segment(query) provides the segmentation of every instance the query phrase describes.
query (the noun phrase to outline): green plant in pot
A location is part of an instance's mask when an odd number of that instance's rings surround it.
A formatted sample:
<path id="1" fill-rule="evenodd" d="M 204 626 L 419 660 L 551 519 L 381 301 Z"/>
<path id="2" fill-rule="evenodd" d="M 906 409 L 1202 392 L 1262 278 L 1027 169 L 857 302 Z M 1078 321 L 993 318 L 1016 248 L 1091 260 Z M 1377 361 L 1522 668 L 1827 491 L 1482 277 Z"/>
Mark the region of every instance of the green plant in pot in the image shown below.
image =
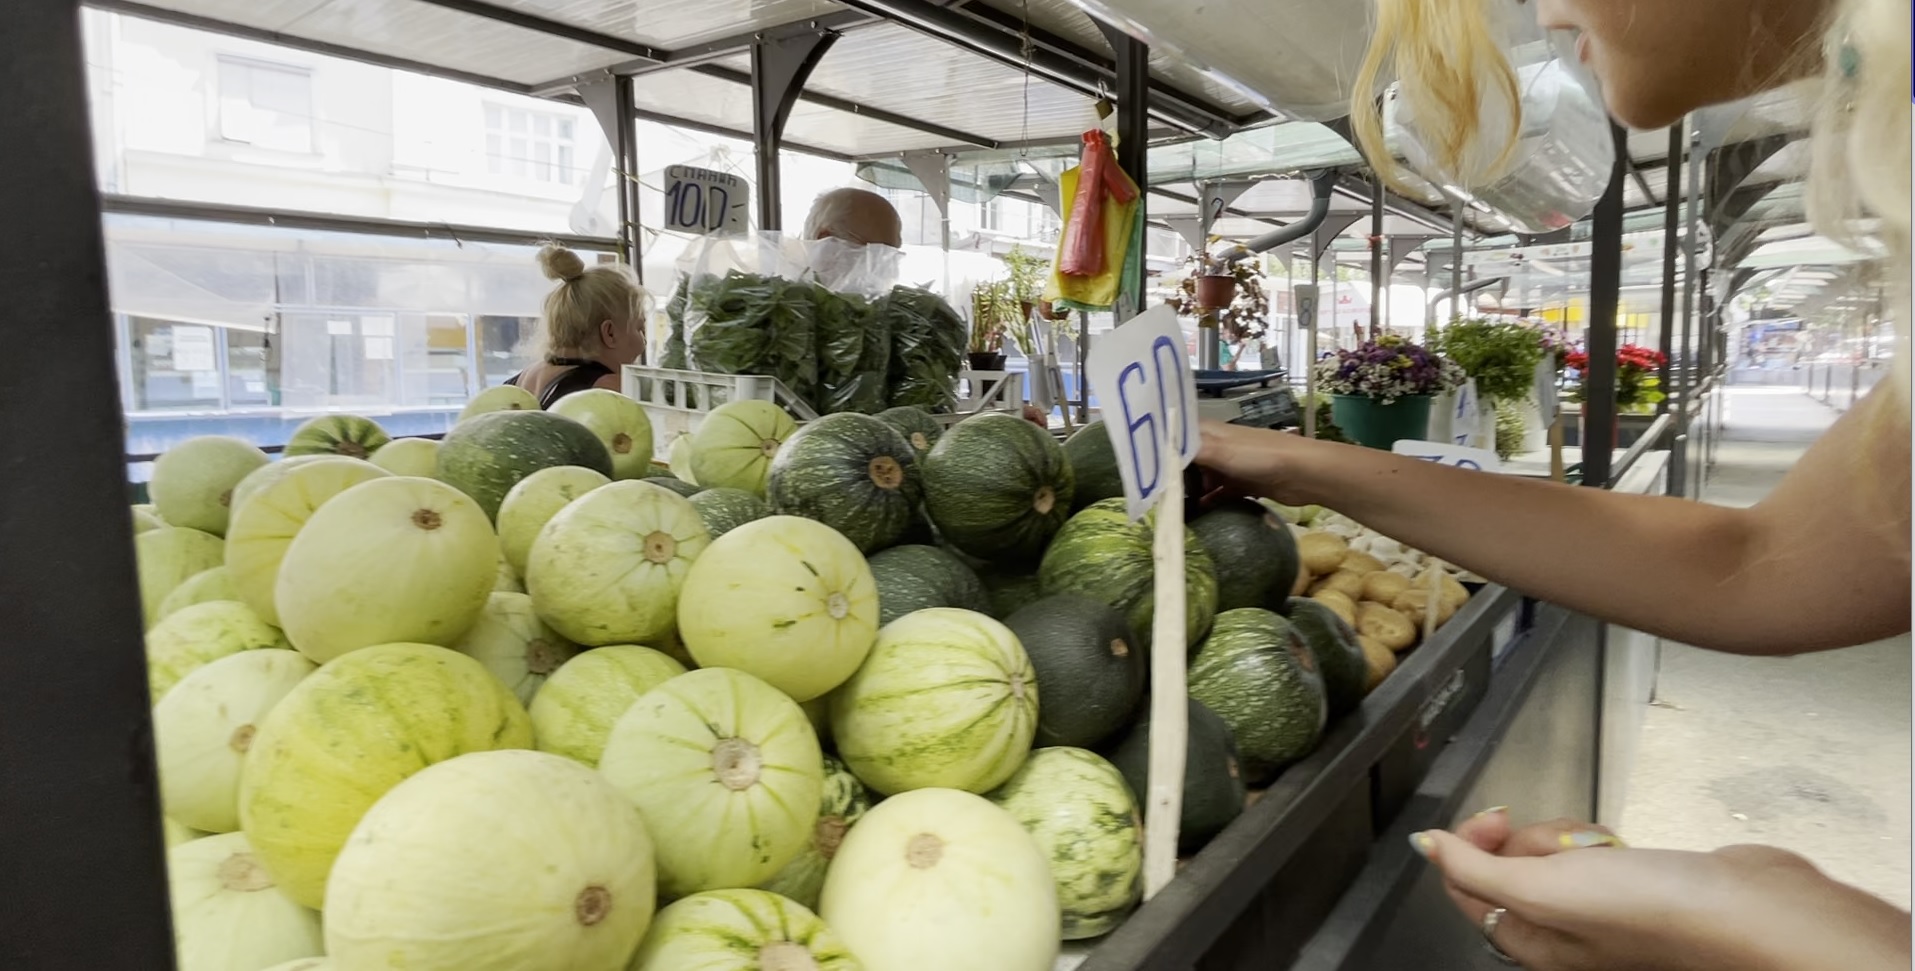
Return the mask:
<path id="1" fill-rule="evenodd" d="M 972 313 L 971 331 L 967 348 L 971 370 L 976 371 L 996 371 L 1004 368 L 1003 339 L 1008 329 L 1017 318 L 1019 309 L 1010 282 L 1000 280 L 977 283 L 971 293 Z"/>
<path id="2" fill-rule="evenodd" d="M 1506 460 L 1520 445 L 1525 433 L 1525 419 L 1517 406 L 1533 396 L 1538 368 L 1550 351 L 1546 344 L 1546 335 L 1532 327 L 1517 323 L 1476 319 L 1458 319 L 1432 336 L 1429 349 L 1454 363 L 1476 382 L 1477 394 L 1497 411 L 1497 452 Z"/>
<path id="3" fill-rule="evenodd" d="M 1398 440 L 1421 440 L 1427 434 L 1432 397 L 1458 389 L 1467 378 L 1461 367 L 1424 347 L 1400 337 L 1387 334 L 1316 363 L 1317 387 L 1331 397 L 1334 422 L 1352 442 L 1388 451 Z"/>

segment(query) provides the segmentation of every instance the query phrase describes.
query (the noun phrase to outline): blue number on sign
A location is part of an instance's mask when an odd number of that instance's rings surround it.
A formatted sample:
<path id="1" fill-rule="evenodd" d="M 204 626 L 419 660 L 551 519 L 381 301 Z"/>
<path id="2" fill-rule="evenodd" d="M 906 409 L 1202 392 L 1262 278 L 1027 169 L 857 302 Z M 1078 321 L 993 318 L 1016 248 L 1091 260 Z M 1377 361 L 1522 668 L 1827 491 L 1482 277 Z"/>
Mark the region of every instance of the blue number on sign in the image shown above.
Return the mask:
<path id="1" fill-rule="evenodd" d="M 1148 384 L 1142 364 L 1134 362 L 1125 367 L 1118 375 L 1120 406 L 1127 431 L 1133 467 L 1137 471 L 1139 494 L 1146 498 L 1155 494 L 1162 461 L 1159 453 L 1161 437 L 1157 429 L 1155 415 L 1147 411 L 1139 417 L 1133 415 L 1130 387 L 1133 377 L 1138 384 Z M 1148 428 L 1148 434 L 1142 437 L 1149 443 L 1152 460 L 1146 465 L 1139 453 L 1139 429 Z M 1144 478 L 1148 472 L 1149 480 Z"/>
<path id="2" fill-rule="evenodd" d="M 1152 358 L 1156 365 L 1160 412 L 1166 416 L 1170 415 L 1170 402 L 1174 396 L 1181 396 L 1183 369 L 1189 365 L 1184 348 L 1165 337 L 1160 337 L 1152 344 Z M 1187 448 L 1194 430 L 1195 415 L 1187 412 L 1179 416 L 1183 419 L 1176 430 L 1177 436 L 1175 444 L 1177 454 L 1181 455 Z"/>
<path id="3" fill-rule="evenodd" d="M 1465 459 L 1454 462 L 1454 467 L 1461 469 L 1474 470 L 1481 471 L 1483 466 L 1473 461 Z"/>
<path id="4" fill-rule="evenodd" d="M 1172 445 L 1177 455 L 1183 454 L 1194 433 L 1195 416 L 1187 412 L 1180 415 L 1179 427 L 1173 430 L 1162 430 L 1157 426 L 1158 414 L 1169 416 L 1171 399 L 1182 389 L 1182 368 L 1187 366 L 1183 349 L 1167 338 L 1159 337 L 1151 346 L 1151 373 L 1147 375 L 1144 362 L 1134 362 L 1124 367 L 1118 374 L 1119 406 L 1128 436 L 1132 464 L 1137 473 L 1139 494 L 1145 498 L 1153 497 L 1159 486 L 1163 461 L 1162 446 L 1174 430 L 1176 438 Z M 1157 396 L 1157 410 L 1137 414 L 1134 409 L 1132 386 L 1146 393 L 1154 383 Z M 1142 446 L 1148 442 L 1150 462 L 1143 461 Z"/>

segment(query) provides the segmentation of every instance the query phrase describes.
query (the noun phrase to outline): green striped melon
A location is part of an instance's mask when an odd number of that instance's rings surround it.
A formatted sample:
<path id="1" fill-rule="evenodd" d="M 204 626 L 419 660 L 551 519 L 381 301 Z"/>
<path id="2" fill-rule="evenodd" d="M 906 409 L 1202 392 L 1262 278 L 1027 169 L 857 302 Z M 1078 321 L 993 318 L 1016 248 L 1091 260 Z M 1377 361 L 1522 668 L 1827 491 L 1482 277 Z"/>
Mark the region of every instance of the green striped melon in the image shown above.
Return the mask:
<path id="1" fill-rule="evenodd" d="M 811 909 L 775 893 L 750 889 L 728 889 L 698 893 L 672 903 L 659 913 L 630 966 L 630 971 L 862 971 L 866 969 L 837 936 Z"/>
<path id="2" fill-rule="evenodd" d="M 1234 500 L 1207 511 L 1189 523 L 1189 531 L 1201 540 L 1215 567 L 1218 580 L 1218 611 L 1255 607 L 1271 609 L 1279 608 L 1295 586 L 1301 567 L 1299 549 L 1287 523 L 1275 513 L 1250 500 Z"/>
<path id="3" fill-rule="evenodd" d="M 1096 502 L 1108 499 L 1123 498 L 1124 494 L 1121 476 L 1107 428 L 1101 419 L 1087 424 L 1065 441 L 1063 448 L 1075 475 L 1074 511 L 1083 509 Z"/>
<path id="4" fill-rule="evenodd" d="M 1333 719 L 1357 708 L 1369 690 L 1369 667 L 1356 632 L 1332 610 L 1321 602 L 1300 598 L 1291 598 L 1286 601 L 1283 613 L 1310 649 L 1324 684 L 1329 717 Z"/>
<path id="5" fill-rule="evenodd" d="M 770 879 L 802 851 L 812 835 L 822 795 L 822 751 L 799 705 L 773 687 L 741 671 L 713 667 L 679 676 L 643 695 L 616 723 L 604 749 L 598 770 L 639 806 L 657 846 L 660 889 L 668 896 L 682 896 L 707 890 L 753 886 Z"/>
<path id="6" fill-rule="evenodd" d="M 758 495 L 734 488 L 714 488 L 701 491 L 691 497 L 692 503 L 699 513 L 714 540 L 740 526 L 772 515 L 770 503 Z"/>
<path id="7" fill-rule="evenodd" d="M 240 823 L 260 859 L 291 898 L 315 909 L 324 902 L 326 881 L 336 855 L 366 811 L 391 788 L 427 766 L 469 752 L 532 747 L 530 719 L 510 692 L 475 660 L 445 648 L 419 644 L 389 644 L 361 649 L 328 663 L 299 683 L 260 723 L 241 775 L 239 801 Z"/>
<path id="8" fill-rule="evenodd" d="M 831 699 L 831 724 L 840 755 L 861 780 L 882 794 L 932 787 L 956 788 L 981 793 L 1003 784 L 1024 761 L 1034 737 L 1039 709 L 1038 685 L 1028 659 L 1016 637 L 1006 626 L 980 613 L 950 608 L 933 608 L 906 615 L 883 629 L 866 662 Z"/>
<path id="9" fill-rule="evenodd" d="M 275 877 L 261 865 L 261 859 L 242 833 L 229 833 L 195 840 L 169 849 L 166 862 L 174 938 L 173 959 L 181 969 L 257 969 L 323 953 L 320 915 L 277 891 Z"/>
<path id="10" fill-rule="evenodd" d="M 365 460 L 391 441 L 390 436 L 381 426 L 367 418 L 351 415 L 324 415 L 310 419 L 298 427 L 288 439 L 282 454 L 288 457 L 315 455 L 334 455 Z"/>
<path id="11" fill-rule="evenodd" d="M 540 411 L 497 411 L 479 415 L 457 424 L 442 440 L 436 477 L 460 489 L 477 501 L 488 517 L 495 518 L 506 494 L 523 479 L 542 469 L 560 466 L 581 466 L 611 477 L 612 459 L 604 444 L 584 425 L 556 414 Z"/>
<path id="12" fill-rule="evenodd" d="M 527 557 L 525 585 L 541 617 L 567 639 L 585 646 L 652 642 L 671 635 L 676 627 L 679 596 L 694 561 L 705 553 L 711 539 L 694 507 L 683 497 L 639 480 L 601 486 L 564 507 L 540 532 Z"/>
<path id="13" fill-rule="evenodd" d="M 567 759 L 531 751 L 481 751 L 441 761 L 400 782 L 368 810 L 337 857 L 324 898 L 326 951 L 342 968 L 465 969 L 496 968 L 517 971 L 621 971 L 650 926 L 656 894 L 652 841 L 637 809 L 602 776 Z"/>
<path id="14" fill-rule="evenodd" d="M 1189 668 L 1189 695 L 1216 713 L 1231 727 L 1249 784 L 1258 785 L 1273 777 L 1280 769 L 1310 754 L 1320 738 L 1328 717 L 1325 690 L 1313 655 L 1293 626 L 1277 614 L 1256 607 L 1221 613 L 1211 631 Z"/>
<path id="15" fill-rule="evenodd" d="M 229 436 L 199 436 L 185 441 L 163 452 L 155 462 L 148 488 L 154 506 L 166 523 L 223 536 L 226 531 L 235 488 L 248 474 L 268 464 L 268 456 L 249 442 Z"/>
<path id="16" fill-rule="evenodd" d="M 557 634 L 536 615 L 529 595 L 521 593 L 493 592 L 489 597 L 476 622 L 453 648 L 477 660 L 508 687 L 522 704 L 529 704 L 546 679 L 578 651 L 578 647 Z"/>
<path id="17" fill-rule="evenodd" d="M 232 601 L 213 601 L 183 608 L 162 621 L 146 634 L 145 647 L 150 695 L 156 704 L 183 678 L 210 662 L 244 651 L 272 648 L 291 648 L 282 632 L 263 621 L 244 604 Z"/>
<path id="18" fill-rule="evenodd" d="M 278 577 L 286 552 L 300 531 L 322 505 L 356 485 L 388 476 L 387 472 L 364 460 L 327 456 L 297 460 L 287 459 L 266 468 L 280 470 L 269 475 L 263 470 L 241 486 L 255 488 L 236 510 L 226 538 L 224 557 L 236 596 L 269 623 L 280 622 L 276 598 Z"/>
<path id="19" fill-rule="evenodd" d="M 868 554 L 896 544 L 911 524 L 922 495 L 916 456 L 909 443 L 888 424 L 868 415 L 848 412 L 830 415 L 803 426 L 783 443 L 770 465 L 766 491 L 776 513 L 814 519 L 838 530 Z"/>
<path id="20" fill-rule="evenodd" d="M 594 388 L 565 396 L 553 404 L 552 412 L 577 421 L 591 431 L 606 447 L 612 462 L 612 478 L 620 480 L 643 478 L 650 475 L 654 447 L 652 425 L 642 405 L 633 399 L 610 389 Z"/>
<path id="21" fill-rule="evenodd" d="M 871 794 L 859 779 L 837 758 L 826 754 L 824 758 L 823 792 L 818 818 L 809 844 L 771 880 L 762 885 L 762 889 L 777 893 L 809 908 L 815 908 L 818 904 L 828 869 L 846 835 L 872 806 Z"/>
<path id="22" fill-rule="evenodd" d="M 1103 500 L 1074 515 L 1045 554 L 1038 575 L 1045 596 L 1076 592 L 1123 611 L 1137 637 L 1148 646 L 1152 638 L 1152 620 L 1155 614 L 1153 549 L 1155 512 L 1133 523 L 1122 500 Z M 1215 567 L 1197 535 L 1185 531 L 1186 651 L 1195 651 L 1217 610 L 1217 584 Z"/>
<path id="23" fill-rule="evenodd" d="M 848 539 L 823 524 L 797 517 L 775 516 L 741 526 L 711 544 L 691 567 L 678 600 L 678 630 L 686 648 L 701 667 L 736 668 L 766 681 L 802 703 L 839 687 L 864 662 L 878 631 L 877 591 L 866 559 Z"/>
<path id="24" fill-rule="evenodd" d="M 395 475 L 428 478 L 436 477 L 440 444 L 437 440 L 413 437 L 395 439 L 378 450 L 369 460 L 375 465 Z"/>
<path id="25" fill-rule="evenodd" d="M 1117 769 L 1097 754 L 1078 747 L 1037 748 L 1014 777 L 986 797 L 1016 818 L 1046 853 L 1056 882 L 1064 941 L 1098 937 L 1115 928 L 1140 899 L 1143 837 L 1142 820 L 1135 797 Z"/>
<path id="26" fill-rule="evenodd" d="M 585 651 L 569 659 L 538 688 L 528 708 L 538 749 L 596 767 L 614 724 L 642 694 L 687 671 L 685 666 L 669 656 L 651 648 L 633 645 L 612 645 Z"/>
<path id="27" fill-rule="evenodd" d="M 500 545 L 506 561 L 516 573 L 523 575 L 531 548 L 541 530 L 560 510 L 585 494 L 613 480 L 596 470 L 577 466 L 557 466 L 534 472 L 512 487 L 501 502 L 496 519 Z"/>
<path id="28" fill-rule="evenodd" d="M 473 397 L 463 409 L 457 419 L 460 423 L 479 415 L 502 411 L 540 411 L 539 399 L 526 390 L 514 385 L 499 385 L 482 391 Z"/>
<path id="29" fill-rule="evenodd" d="M 929 410 L 920 406 L 901 406 L 880 412 L 876 417 L 894 428 L 902 435 L 920 457 L 925 456 L 934 447 L 945 430 Z"/>
<path id="30" fill-rule="evenodd" d="M 1034 563 L 1069 517 L 1074 494 L 1074 476 L 1059 444 L 1046 432 L 1014 415 L 988 412 L 966 420 L 948 430 L 922 462 L 926 510 L 943 538 L 965 554 L 995 562 Z"/>
<path id="31" fill-rule="evenodd" d="M 248 650 L 214 660 L 187 675 L 153 707 L 155 750 L 165 815 L 185 825 L 211 834 L 238 830 L 237 794 L 241 767 L 261 721 L 316 666 L 297 652 L 285 649 Z"/>
<path id="32" fill-rule="evenodd" d="M 134 541 L 138 581 L 146 627 L 151 628 L 162 618 L 161 606 L 176 588 L 198 574 L 222 565 L 225 559 L 225 547 L 219 536 L 186 527 L 164 526 L 136 534 Z"/>
<path id="33" fill-rule="evenodd" d="M 777 405 L 767 401 L 745 400 L 730 402 L 715 409 L 703 419 L 691 439 L 690 470 L 699 486 L 737 488 L 760 495 L 765 495 L 772 457 L 797 428 L 795 421 Z"/>
<path id="34" fill-rule="evenodd" d="M 990 600 L 977 574 L 957 557 L 940 548 L 922 545 L 907 545 L 884 550 L 870 558 L 870 567 L 878 590 L 881 626 L 917 610 L 935 607 L 953 607 L 984 613 L 990 613 Z"/>
<path id="35" fill-rule="evenodd" d="M 187 606 L 220 600 L 237 600 L 238 596 L 233 586 L 229 569 L 223 565 L 197 573 L 180 584 L 167 596 L 158 609 L 158 619 L 162 620 Z"/>
<path id="36" fill-rule="evenodd" d="M 293 646 L 322 665 L 351 651 L 377 644 L 403 642 L 452 645 L 479 619 L 496 579 L 499 548 L 490 524 L 476 503 L 446 483 L 425 479 L 394 476 L 374 479 L 344 491 L 317 509 L 286 548 L 272 595 L 282 627 Z"/>

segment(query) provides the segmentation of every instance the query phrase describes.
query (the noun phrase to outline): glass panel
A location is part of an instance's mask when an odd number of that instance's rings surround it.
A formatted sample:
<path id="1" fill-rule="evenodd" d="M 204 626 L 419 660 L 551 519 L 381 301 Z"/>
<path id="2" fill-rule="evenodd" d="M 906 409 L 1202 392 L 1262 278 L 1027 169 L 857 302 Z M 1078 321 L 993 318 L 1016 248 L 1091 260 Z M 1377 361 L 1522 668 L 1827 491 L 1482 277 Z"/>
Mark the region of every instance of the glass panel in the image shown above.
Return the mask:
<path id="1" fill-rule="evenodd" d="M 151 411 L 214 410 L 221 404 L 218 352 L 218 336 L 214 327 L 143 317 L 131 317 L 130 326 L 134 402 L 137 409 Z"/>
<path id="2" fill-rule="evenodd" d="M 228 329 L 225 333 L 227 356 L 227 393 L 230 407 L 236 410 L 266 407 L 272 404 L 272 392 L 269 384 L 270 350 L 270 338 L 265 332 Z"/>

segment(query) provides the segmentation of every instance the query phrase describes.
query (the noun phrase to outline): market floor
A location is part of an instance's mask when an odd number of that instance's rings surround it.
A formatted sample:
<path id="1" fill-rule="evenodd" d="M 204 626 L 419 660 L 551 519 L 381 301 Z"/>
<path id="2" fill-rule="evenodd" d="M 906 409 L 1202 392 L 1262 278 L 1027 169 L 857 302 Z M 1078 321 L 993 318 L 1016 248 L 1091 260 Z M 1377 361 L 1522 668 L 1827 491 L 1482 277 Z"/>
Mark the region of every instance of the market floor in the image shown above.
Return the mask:
<path id="1" fill-rule="evenodd" d="M 1911 646 L 1907 636 L 1875 645 L 1795 658 L 1746 658 L 1671 645 L 1664 650 L 1656 700 L 1649 711 L 1619 830 L 1635 845 L 1701 850 L 1754 841 L 1799 852 L 1832 875 L 1907 907 L 1911 897 Z M 1722 505 L 1744 506 L 1760 500 L 1838 413 L 1792 388 L 1731 389 L 1725 437 L 1706 499 Z"/>

